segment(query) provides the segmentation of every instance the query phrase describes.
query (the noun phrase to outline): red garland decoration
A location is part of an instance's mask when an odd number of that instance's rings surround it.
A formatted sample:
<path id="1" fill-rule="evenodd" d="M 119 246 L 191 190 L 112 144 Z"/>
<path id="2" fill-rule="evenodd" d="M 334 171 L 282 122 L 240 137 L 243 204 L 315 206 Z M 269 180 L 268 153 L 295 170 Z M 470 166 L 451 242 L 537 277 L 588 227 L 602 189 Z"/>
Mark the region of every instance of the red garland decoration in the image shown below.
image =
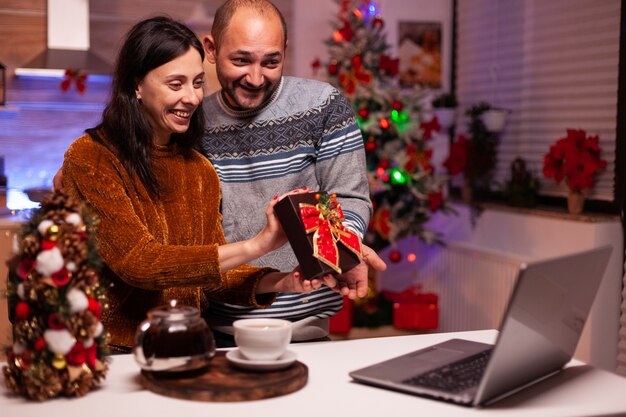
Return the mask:
<path id="1" fill-rule="evenodd" d="M 313 241 L 314 252 L 313 256 L 319 260 L 332 268 L 338 273 L 342 273 L 339 263 L 339 254 L 337 242 L 339 242 L 348 249 L 360 257 L 362 256 L 362 249 L 359 237 L 341 224 L 345 220 L 340 204 L 336 201 L 336 197 L 333 193 L 327 201 L 323 201 L 320 195 L 316 193 L 317 204 L 315 205 L 300 203 L 300 215 L 304 225 L 306 233 L 314 232 Z"/>

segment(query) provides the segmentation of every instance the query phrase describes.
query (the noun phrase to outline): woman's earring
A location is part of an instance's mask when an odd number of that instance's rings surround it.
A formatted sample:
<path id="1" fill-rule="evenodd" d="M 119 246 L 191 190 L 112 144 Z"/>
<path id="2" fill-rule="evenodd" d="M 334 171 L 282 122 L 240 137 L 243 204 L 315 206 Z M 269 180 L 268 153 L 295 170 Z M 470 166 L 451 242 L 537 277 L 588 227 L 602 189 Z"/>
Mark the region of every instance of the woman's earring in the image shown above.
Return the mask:
<path id="1" fill-rule="evenodd" d="M 141 105 L 142 101 L 142 100 L 140 96 L 138 95 L 136 95 L 137 102 L 138 101 Z"/>

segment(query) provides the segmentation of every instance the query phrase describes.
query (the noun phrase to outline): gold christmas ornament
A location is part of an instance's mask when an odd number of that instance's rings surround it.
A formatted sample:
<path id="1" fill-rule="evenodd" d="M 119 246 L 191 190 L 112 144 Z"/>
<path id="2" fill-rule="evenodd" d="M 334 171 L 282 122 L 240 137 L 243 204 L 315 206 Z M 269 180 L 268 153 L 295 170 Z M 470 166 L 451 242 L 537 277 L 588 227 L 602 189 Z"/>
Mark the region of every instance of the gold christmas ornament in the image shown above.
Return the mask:
<path id="1" fill-rule="evenodd" d="M 60 229 L 58 225 L 56 224 L 52 224 L 48 229 L 46 233 L 48 239 L 54 241 L 55 241 L 59 238 L 60 234 Z"/>
<path id="2" fill-rule="evenodd" d="M 66 367 L 67 364 L 65 359 L 63 355 L 57 354 L 53 359 L 51 363 L 54 368 L 60 370 Z"/>

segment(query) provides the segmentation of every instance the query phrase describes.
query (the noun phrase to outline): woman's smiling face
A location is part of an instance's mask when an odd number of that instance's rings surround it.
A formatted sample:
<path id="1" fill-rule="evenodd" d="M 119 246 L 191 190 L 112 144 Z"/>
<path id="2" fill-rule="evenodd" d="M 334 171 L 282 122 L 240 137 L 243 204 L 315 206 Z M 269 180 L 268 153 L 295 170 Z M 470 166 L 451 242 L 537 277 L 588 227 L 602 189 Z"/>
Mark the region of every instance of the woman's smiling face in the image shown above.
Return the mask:
<path id="1" fill-rule="evenodd" d="M 138 83 L 136 90 L 137 97 L 141 102 L 141 108 L 148 119 L 154 134 L 153 143 L 163 145 L 169 143 L 172 134 L 186 132 L 189 127 L 191 116 L 201 103 L 203 97 L 204 71 L 202 63 L 202 57 L 196 49 L 190 48 L 187 52 L 171 61 L 152 70 Z"/>

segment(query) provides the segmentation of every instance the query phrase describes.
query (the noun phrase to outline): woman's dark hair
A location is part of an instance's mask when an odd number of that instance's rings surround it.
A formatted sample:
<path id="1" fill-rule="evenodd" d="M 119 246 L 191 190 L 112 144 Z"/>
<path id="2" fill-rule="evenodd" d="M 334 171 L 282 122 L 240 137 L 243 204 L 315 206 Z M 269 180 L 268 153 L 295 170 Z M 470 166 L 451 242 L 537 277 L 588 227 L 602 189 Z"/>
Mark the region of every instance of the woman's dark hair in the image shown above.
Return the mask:
<path id="1" fill-rule="evenodd" d="M 151 156 L 153 133 L 151 125 L 141 109 L 141 105 L 136 96 L 136 89 L 139 82 L 152 70 L 171 61 L 187 52 L 191 48 L 196 49 L 204 61 L 204 50 L 201 43 L 193 32 L 185 25 L 168 17 L 158 16 L 138 22 L 128 33 L 118 56 L 112 82 L 111 97 L 104 110 L 101 123 L 96 129 L 102 129 L 107 141 L 115 147 L 119 157 L 124 164 L 129 174 L 135 173 L 151 195 L 160 195 L 159 184 L 153 171 Z M 184 133 L 172 135 L 171 142 L 176 143 L 184 154 L 200 144 L 205 126 L 205 118 L 201 106 L 193 113 L 188 130 Z"/>

